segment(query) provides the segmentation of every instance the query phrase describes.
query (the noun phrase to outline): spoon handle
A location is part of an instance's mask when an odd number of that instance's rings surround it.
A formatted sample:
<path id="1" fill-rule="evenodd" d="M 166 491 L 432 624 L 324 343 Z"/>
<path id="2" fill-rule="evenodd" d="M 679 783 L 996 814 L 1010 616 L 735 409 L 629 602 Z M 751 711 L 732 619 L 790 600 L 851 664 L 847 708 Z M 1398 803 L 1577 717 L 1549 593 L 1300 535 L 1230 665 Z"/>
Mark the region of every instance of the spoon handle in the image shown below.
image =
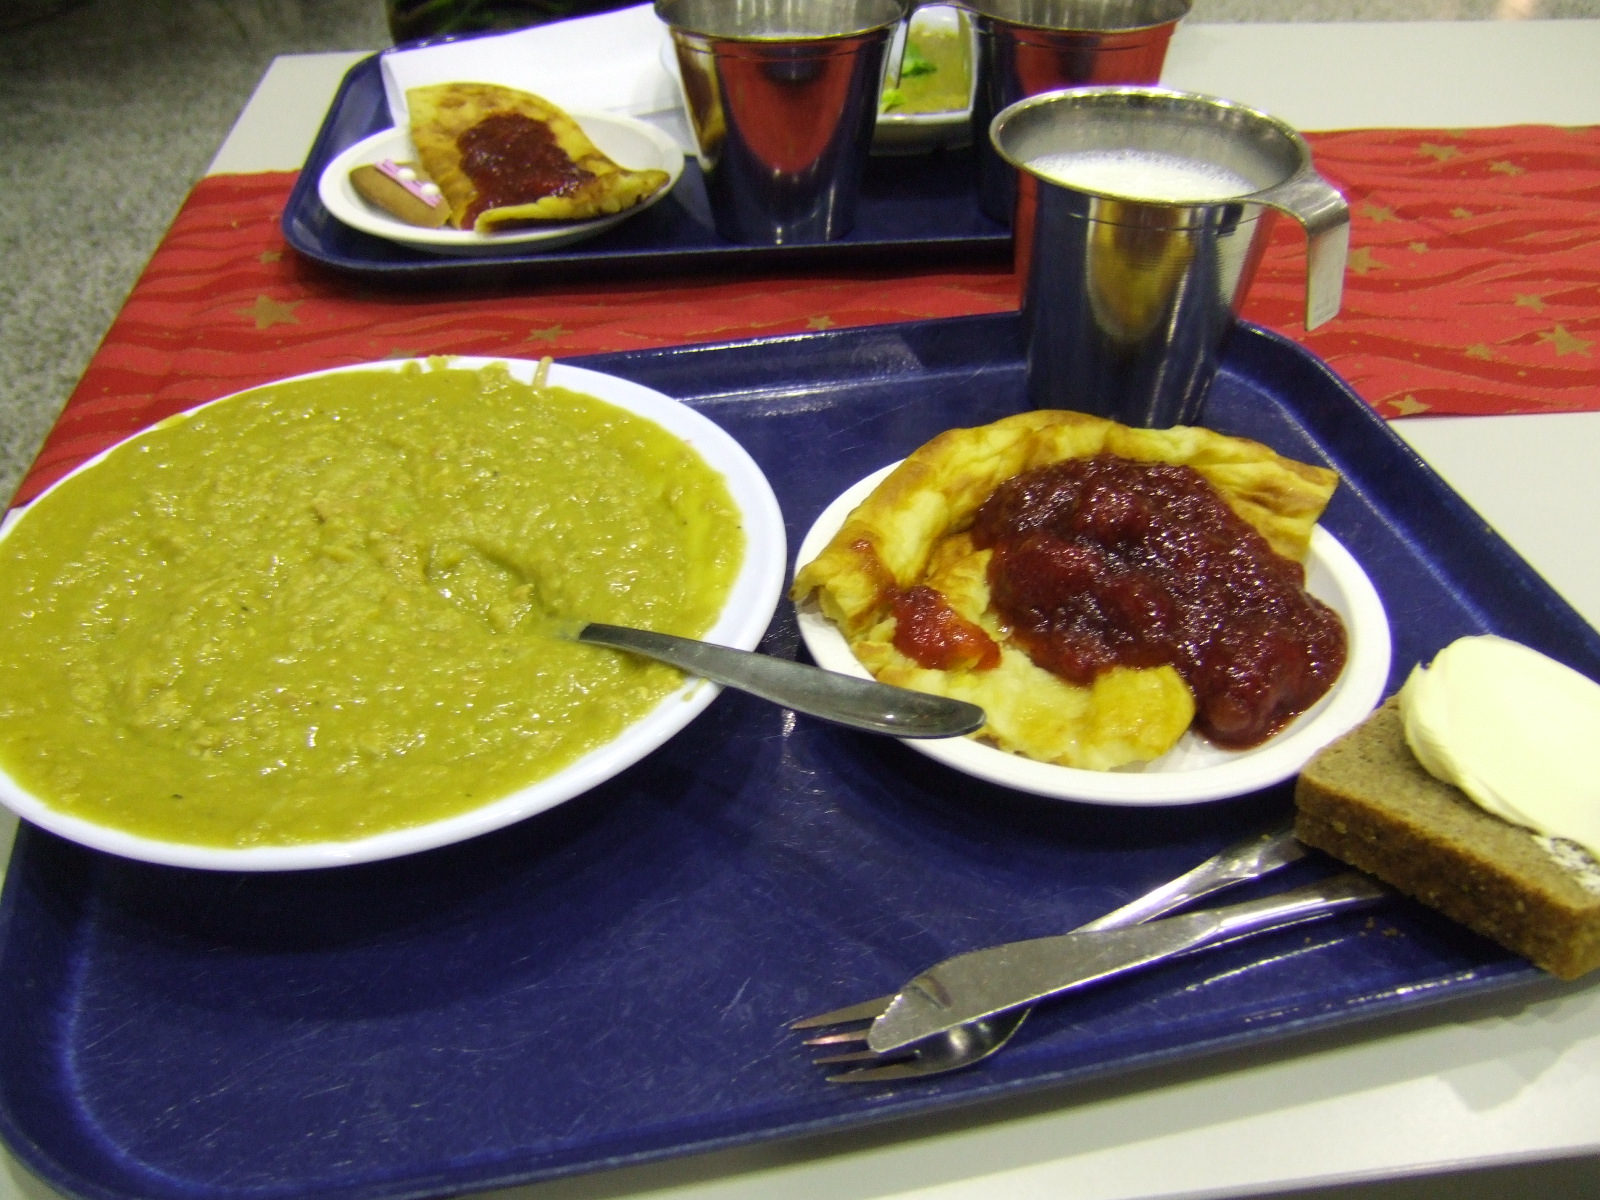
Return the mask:
<path id="1" fill-rule="evenodd" d="M 986 721 L 981 707 L 950 698 L 900 688 L 784 659 L 661 633 L 590 622 L 577 633 L 577 640 L 623 650 L 665 662 L 707 680 L 739 689 L 800 712 L 849 727 L 906 738 L 956 737 L 977 730 Z"/>
<path id="2" fill-rule="evenodd" d="M 1292 822 L 1287 822 L 1266 832 L 1252 836 L 1225 849 L 1192 870 L 1151 891 L 1122 907 L 1074 930 L 1078 933 L 1124 928 L 1147 921 L 1237 883 L 1252 880 L 1304 857 L 1307 849 L 1293 835 Z"/>

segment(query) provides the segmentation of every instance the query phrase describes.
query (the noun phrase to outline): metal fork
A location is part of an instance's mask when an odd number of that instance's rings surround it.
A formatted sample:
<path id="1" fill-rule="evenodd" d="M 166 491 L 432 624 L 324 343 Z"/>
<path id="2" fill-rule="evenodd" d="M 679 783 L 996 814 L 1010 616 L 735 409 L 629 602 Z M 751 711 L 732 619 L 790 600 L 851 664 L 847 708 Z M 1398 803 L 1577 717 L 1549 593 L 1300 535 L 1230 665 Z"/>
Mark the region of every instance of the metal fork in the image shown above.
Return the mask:
<path id="1" fill-rule="evenodd" d="M 897 997 L 893 993 L 791 1022 L 790 1029 L 803 1030 L 840 1026 L 849 1028 L 807 1039 L 805 1045 L 824 1047 L 861 1047 L 816 1057 L 817 1065 L 859 1064 L 826 1078 L 831 1082 L 882 1082 L 927 1076 L 965 1068 L 996 1052 L 1009 1041 L 1031 1010 L 1025 1007 L 972 1022 L 898 1050 L 880 1054 L 865 1047 L 869 1028 Z M 1192 870 L 1117 909 L 1072 931 L 1081 933 L 1123 928 L 1148 921 L 1223 889 L 1262 876 L 1303 857 L 1306 849 L 1293 837 L 1291 825 L 1286 824 L 1232 845 Z"/>

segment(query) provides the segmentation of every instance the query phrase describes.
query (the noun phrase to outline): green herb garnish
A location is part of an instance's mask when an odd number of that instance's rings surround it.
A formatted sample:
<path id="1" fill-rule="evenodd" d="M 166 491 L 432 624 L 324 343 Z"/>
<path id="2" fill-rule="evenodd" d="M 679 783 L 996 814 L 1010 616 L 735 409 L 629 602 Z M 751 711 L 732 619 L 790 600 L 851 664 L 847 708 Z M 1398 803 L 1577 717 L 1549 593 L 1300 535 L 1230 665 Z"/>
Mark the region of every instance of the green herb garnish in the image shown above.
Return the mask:
<path id="1" fill-rule="evenodd" d="M 914 78 L 924 75 L 935 73 L 938 69 L 937 65 L 924 56 L 915 43 L 907 39 L 901 62 L 900 74 L 901 79 Z"/>

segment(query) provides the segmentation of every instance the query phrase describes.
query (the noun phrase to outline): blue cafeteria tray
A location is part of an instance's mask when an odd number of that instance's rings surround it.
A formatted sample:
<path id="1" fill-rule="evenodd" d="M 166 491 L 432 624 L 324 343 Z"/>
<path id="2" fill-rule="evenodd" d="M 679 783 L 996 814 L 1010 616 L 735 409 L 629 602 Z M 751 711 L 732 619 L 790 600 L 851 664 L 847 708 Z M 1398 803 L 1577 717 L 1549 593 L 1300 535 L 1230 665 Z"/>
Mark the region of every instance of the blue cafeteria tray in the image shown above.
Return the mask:
<path id="1" fill-rule="evenodd" d="M 475 284 L 583 279 L 718 268 L 760 269 L 806 265 L 860 265 L 905 262 L 1003 260 L 1010 254 L 1010 230 L 985 216 L 978 207 L 975 160 L 971 148 L 916 155 L 872 158 L 864 177 L 855 226 L 848 236 L 826 244 L 771 247 L 726 242 L 715 232 L 699 166 L 691 156 L 671 196 L 603 234 L 568 247 L 542 252 L 512 245 L 501 256 L 468 258 L 433 255 L 366 234 L 339 223 L 320 202 L 317 186 L 325 166 L 343 149 L 393 124 L 387 109 L 377 55 L 352 66 L 340 87 L 287 202 L 281 223 L 287 242 L 305 257 L 342 272 L 397 286 Z"/>
<path id="2" fill-rule="evenodd" d="M 79 1197 L 193 1200 L 429 1197 L 496 1187 L 767 1139 L 843 1129 L 1107 1076 L 1244 1048 L 1545 979 L 1526 963 L 1409 901 L 1219 949 L 1040 1009 L 1006 1052 L 974 1070 L 899 1086 L 829 1085 L 784 1025 L 792 1018 L 876 994 L 959 949 L 1066 930 L 1127 900 L 1288 809 L 1288 784 L 1236 800 L 1175 809 L 1102 808 L 1019 795 L 960 776 L 893 741 L 840 730 L 728 691 L 674 741 L 613 781 L 547 813 L 473 842 L 391 862 L 287 875 L 218 874 L 150 866 L 92 852 L 25 825 L 0 900 L 0 1130 L 19 1158 L 51 1184 Z M 1312 355 L 1248 326 L 1233 338 L 1208 403 L 1207 423 L 1337 467 L 1345 477 L 1325 521 L 1372 575 L 1394 624 L 1393 683 L 1458 634 L 1499 631 L 1600 676 L 1600 639 Z M 1018 318 L 1007 314 L 596 357 L 583 362 L 679 396 L 728 428 L 767 470 L 785 511 L 792 546 L 837 492 L 947 427 L 993 420 L 1023 406 Z M 798 653 L 793 609 L 784 604 L 763 645 L 778 655 Z M 1331 868 L 1309 860 L 1269 888 Z"/>

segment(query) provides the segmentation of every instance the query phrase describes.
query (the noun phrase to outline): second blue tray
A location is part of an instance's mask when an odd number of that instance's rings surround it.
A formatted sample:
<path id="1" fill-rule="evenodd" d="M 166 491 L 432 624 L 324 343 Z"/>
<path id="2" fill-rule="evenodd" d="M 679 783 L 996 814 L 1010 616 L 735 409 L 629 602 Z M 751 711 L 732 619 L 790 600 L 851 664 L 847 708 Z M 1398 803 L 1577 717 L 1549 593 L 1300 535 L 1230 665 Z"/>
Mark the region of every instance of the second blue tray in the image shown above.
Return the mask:
<path id="1" fill-rule="evenodd" d="M 342 272 L 397 285 L 481 285 L 730 268 L 753 269 L 807 264 L 860 265 L 912 261 L 925 265 L 931 253 L 943 261 L 1004 260 L 1011 250 L 1010 230 L 982 214 L 977 200 L 975 159 L 970 149 L 870 159 L 853 229 L 844 239 L 816 245 L 756 246 L 727 242 L 715 232 L 698 163 L 691 157 L 671 196 L 637 216 L 590 240 L 544 253 L 513 246 L 501 255 L 470 258 L 435 255 L 387 241 L 343 225 L 322 206 L 317 186 L 325 166 L 345 148 L 391 125 L 377 55 L 357 63 L 344 78 L 285 207 L 281 225 L 289 245 L 309 259 Z"/>
<path id="2" fill-rule="evenodd" d="M 102 1200 L 371 1200 L 443 1196 L 802 1133 L 838 1130 L 1273 1041 L 1545 978 L 1491 944 L 1409 901 L 1229 946 L 1040 1009 L 1005 1052 L 974 1070 L 894 1087 L 828 1085 L 785 1022 L 888 990 L 927 965 L 965 948 L 1068 930 L 1178 873 L 1290 807 L 1288 784 L 1233 801 L 1170 809 L 1102 808 L 1019 795 L 960 776 L 893 741 L 837 729 L 728 691 L 670 744 L 604 786 L 515 827 L 460 845 L 391 862 L 291 875 L 214 874 L 150 866 L 95 853 L 24 826 L 0 902 L 0 1131 L 23 1162 L 63 1192 Z M 1526 642 L 1600 677 L 1600 639 L 1317 360 L 1285 340 L 1244 328 L 1233 339 L 1208 404 L 1206 423 L 1339 468 L 1344 478 L 1325 521 L 1374 578 L 1394 625 L 1394 682 L 1456 636 L 1489 630 Z M 681 397 L 731 430 L 769 473 L 793 542 L 843 488 L 950 426 L 983 423 L 1023 407 L 1018 319 L 1012 314 L 599 357 L 585 362 Z M 799 647 L 793 609 L 783 605 L 763 648 L 792 657 Z M 1330 867 L 1311 860 L 1288 870 L 1273 890 Z"/>

